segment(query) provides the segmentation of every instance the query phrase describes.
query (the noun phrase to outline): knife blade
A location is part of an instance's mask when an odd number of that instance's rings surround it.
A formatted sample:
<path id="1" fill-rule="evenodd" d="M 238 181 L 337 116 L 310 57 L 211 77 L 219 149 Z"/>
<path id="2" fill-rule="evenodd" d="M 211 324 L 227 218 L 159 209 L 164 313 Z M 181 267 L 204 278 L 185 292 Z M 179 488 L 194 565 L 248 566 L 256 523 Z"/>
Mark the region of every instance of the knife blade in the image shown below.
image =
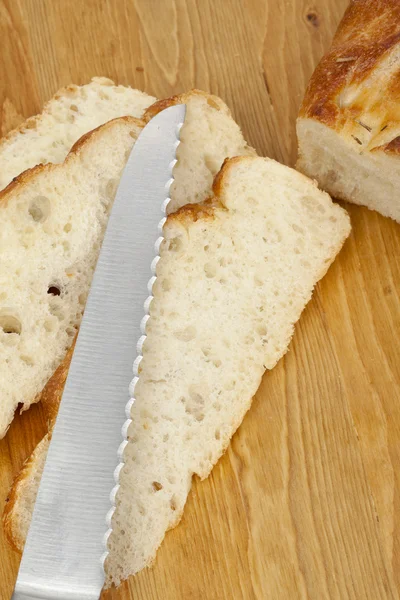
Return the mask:
<path id="1" fill-rule="evenodd" d="M 117 450 L 126 432 L 125 408 L 129 399 L 129 385 L 132 379 L 132 366 L 137 355 L 136 344 L 141 335 L 140 324 L 148 306 L 148 287 L 152 264 L 155 270 L 155 252 L 153 243 L 157 237 L 157 224 L 161 232 L 166 209 L 179 140 L 179 131 L 185 116 L 185 105 L 176 105 L 163 110 L 147 124 L 136 141 L 123 173 L 111 213 L 93 279 L 42 477 L 12 600 L 98 600 L 104 581 L 102 562 L 107 513 L 110 521 L 110 494 L 113 502 L 118 477 Z"/>

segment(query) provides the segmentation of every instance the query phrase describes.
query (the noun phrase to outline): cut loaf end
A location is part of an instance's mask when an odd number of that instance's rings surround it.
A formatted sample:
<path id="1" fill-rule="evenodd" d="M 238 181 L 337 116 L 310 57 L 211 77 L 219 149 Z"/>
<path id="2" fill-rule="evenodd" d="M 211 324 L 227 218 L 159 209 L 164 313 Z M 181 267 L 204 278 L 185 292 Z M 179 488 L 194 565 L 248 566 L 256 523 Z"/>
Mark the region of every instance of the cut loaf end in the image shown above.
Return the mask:
<path id="1" fill-rule="evenodd" d="M 400 199 L 397 191 L 400 185 L 399 160 L 395 154 L 385 152 L 383 147 L 366 152 L 361 152 L 359 144 L 355 139 L 341 135 L 337 131 L 315 119 L 300 117 L 297 122 L 297 131 L 299 146 L 299 157 L 295 168 L 306 175 L 317 180 L 320 187 L 328 192 L 332 197 L 365 206 L 395 220 L 400 222 Z"/>

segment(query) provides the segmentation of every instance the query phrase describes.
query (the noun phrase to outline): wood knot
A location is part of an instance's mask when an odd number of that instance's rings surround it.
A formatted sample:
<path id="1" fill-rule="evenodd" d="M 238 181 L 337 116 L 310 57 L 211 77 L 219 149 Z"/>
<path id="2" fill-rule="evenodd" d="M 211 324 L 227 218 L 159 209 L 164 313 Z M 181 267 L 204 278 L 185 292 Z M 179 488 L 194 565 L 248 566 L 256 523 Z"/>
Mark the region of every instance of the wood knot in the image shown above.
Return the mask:
<path id="1" fill-rule="evenodd" d="M 315 28 L 318 28 L 320 25 L 320 18 L 318 14 L 315 9 L 311 9 L 307 12 L 306 17 L 306 19 L 309 24 Z"/>

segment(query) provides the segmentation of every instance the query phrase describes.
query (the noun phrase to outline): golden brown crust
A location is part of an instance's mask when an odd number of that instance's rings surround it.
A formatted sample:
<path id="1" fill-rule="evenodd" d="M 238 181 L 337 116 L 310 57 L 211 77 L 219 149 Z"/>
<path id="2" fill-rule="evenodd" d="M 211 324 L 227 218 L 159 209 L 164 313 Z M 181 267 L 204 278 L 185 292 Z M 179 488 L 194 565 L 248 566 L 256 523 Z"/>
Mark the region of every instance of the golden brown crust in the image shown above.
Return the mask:
<path id="1" fill-rule="evenodd" d="M 338 28 L 329 51 L 322 59 L 314 72 L 307 89 L 300 111 L 299 117 L 315 119 L 336 130 L 342 129 L 346 123 L 352 122 L 357 126 L 361 116 L 371 115 L 373 122 L 376 115 L 384 121 L 380 129 L 394 122 L 400 123 L 400 76 L 399 61 L 396 55 L 400 50 L 400 3 L 396 0 L 352 0 Z M 398 139 L 382 145 L 381 149 L 391 152 L 399 152 L 400 143 Z M 381 76 L 375 79 L 374 75 L 382 68 Z M 350 91 L 349 97 L 344 99 L 345 91 Z"/>
<path id="2" fill-rule="evenodd" d="M 58 411 L 59 406 L 65 385 L 72 357 L 76 342 L 77 335 L 62 362 L 47 383 L 42 392 L 39 399 L 45 409 L 48 422 L 49 432 L 53 428 Z"/>
<path id="3" fill-rule="evenodd" d="M 191 222 L 195 222 L 201 219 L 204 220 L 215 219 L 215 209 L 226 209 L 223 202 L 224 188 L 229 172 L 236 164 L 253 160 L 257 157 L 249 156 L 237 156 L 239 157 L 226 158 L 220 170 L 215 177 L 213 183 L 212 188 L 214 196 L 211 197 L 200 203 L 194 204 L 188 204 L 183 206 L 175 212 L 168 216 L 167 221 L 167 225 L 172 224 L 179 224 L 187 227 Z"/>
<path id="4" fill-rule="evenodd" d="M 198 89 L 193 89 L 188 92 L 157 101 L 149 107 L 146 110 L 143 116 L 143 119 L 146 123 L 157 114 L 163 110 L 169 107 L 177 104 L 186 103 L 195 96 L 204 98 L 211 107 L 217 110 L 223 110 L 229 114 L 231 113 L 228 108 L 220 98 Z"/>

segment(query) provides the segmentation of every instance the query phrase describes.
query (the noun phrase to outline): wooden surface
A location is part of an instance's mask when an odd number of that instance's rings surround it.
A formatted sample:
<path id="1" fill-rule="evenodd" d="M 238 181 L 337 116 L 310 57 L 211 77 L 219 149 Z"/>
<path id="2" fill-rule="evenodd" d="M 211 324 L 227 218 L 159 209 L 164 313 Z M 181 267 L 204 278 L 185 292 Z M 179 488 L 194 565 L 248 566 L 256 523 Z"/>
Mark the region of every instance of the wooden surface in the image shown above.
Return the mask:
<path id="1" fill-rule="evenodd" d="M 397 599 L 400 589 L 400 311 L 398 285 L 400 278 L 400 226 L 360 207 L 351 206 L 353 232 L 342 253 L 316 291 L 298 326 L 288 354 L 264 379 L 251 410 L 227 452 L 206 482 L 195 481 L 181 525 L 168 534 L 153 568 L 104 596 L 104 600 L 172 600 Z M 329 43 L 346 4 L 344 0 L 73 0 L 0 0 L 0 124 L 3 133 L 27 116 L 39 111 L 43 102 L 65 83 L 86 83 L 93 75 L 104 75 L 142 89 L 160 98 L 196 86 L 220 95 L 230 105 L 248 140 L 261 153 L 292 165 L 296 157 L 295 116 L 310 74 Z M 0 444 L 0 509 L 14 476 L 47 427 L 39 405 L 15 420 L 6 438 Z M 18 568 L 18 556 L 8 548 L 0 532 L 0 599 L 9 600 Z"/>

